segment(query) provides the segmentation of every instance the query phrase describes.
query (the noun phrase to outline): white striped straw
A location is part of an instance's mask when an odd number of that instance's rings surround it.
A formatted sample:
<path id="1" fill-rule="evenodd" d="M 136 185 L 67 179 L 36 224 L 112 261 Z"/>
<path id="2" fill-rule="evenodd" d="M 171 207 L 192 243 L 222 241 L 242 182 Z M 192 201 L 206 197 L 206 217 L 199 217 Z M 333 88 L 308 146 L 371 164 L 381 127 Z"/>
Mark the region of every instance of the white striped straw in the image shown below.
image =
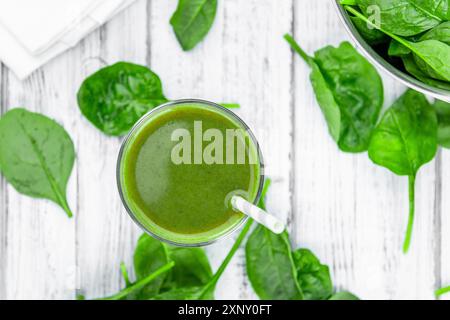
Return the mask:
<path id="1" fill-rule="evenodd" d="M 255 221 L 264 226 L 276 234 L 281 234 L 285 229 L 285 224 L 275 217 L 271 215 L 239 196 L 233 196 L 231 200 L 231 204 L 235 210 L 239 211 L 255 220 Z"/>

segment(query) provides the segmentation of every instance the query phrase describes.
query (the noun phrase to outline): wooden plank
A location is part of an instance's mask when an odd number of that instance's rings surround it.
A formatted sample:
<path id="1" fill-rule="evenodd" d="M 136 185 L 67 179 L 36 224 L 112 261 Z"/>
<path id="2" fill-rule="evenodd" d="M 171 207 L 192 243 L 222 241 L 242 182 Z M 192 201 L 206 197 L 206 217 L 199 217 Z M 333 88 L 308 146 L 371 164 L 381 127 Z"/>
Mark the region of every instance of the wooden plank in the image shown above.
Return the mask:
<path id="1" fill-rule="evenodd" d="M 269 197 L 269 208 L 282 218 L 289 220 L 296 244 L 313 249 L 323 261 L 331 265 L 336 287 L 351 290 L 365 299 L 433 298 L 433 289 L 450 283 L 450 237 L 445 231 L 450 228 L 450 200 L 445 196 L 450 190 L 449 152 L 445 149 L 437 160 L 423 169 L 417 181 L 417 220 L 411 252 L 405 257 L 400 251 L 407 217 L 407 181 L 371 164 L 366 154 L 350 155 L 339 152 L 329 136 L 321 113 L 315 101 L 307 75 L 309 71 L 303 62 L 295 55 L 295 74 L 289 49 L 282 39 L 283 33 L 291 30 L 293 2 L 295 6 L 295 36 L 309 53 L 327 44 L 337 44 L 347 37 L 331 5 L 325 1 L 296 2 L 292 1 L 221 1 L 214 27 L 204 42 L 191 52 L 182 52 L 170 28 L 169 21 L 177 2 L 141 0 L 88 38 L 80 45 L 53 61 L 26 81 L 20 82 L 4 68 L 0 68 L 0 113 L 18 105 L 48 115 L 65 126 L 77 146 L 77 164 L 69 184 L 69 200 L 76 217 L 70 221 L 58 207 L 44 200 L 35 200 L 20 195 L 0 178 L 0 299 L 71 299 L 78 288 L 89 297 L 104 296 L 117 290 L 123 285 L 118 266 L 123 259 L 131 267 L 135 240 L 141 233 L 124 212 L 115 187 L 115 163 L 121 139 L 105 137 L 78 112 L 75 94 L 83 79 L 101 66 L 123 60 L 150 65 L 162 78 L 166 93 L 172 99 L 192 97 L 243 104 L 238 112 L 254 130 L 263 149 L 268 174 L 274 181 Z M 244 256 L 240 250 L 218 287 L 217 299 L 256 299 L 246 279 Z M 233 243 L 231 238 L 212 246 L 207 251 L 216 269 Z M 387 105 L 403 92 L 404 88 L 384 74 Z"/>
<path id="2" fill-rule="evenodd" d="M 305 63 L 297 57 L 295 72 L 296 168 L 295 212 L 298 243 L 315 251 L 323 261 L 330 265 L 337 288 L 351 290 L 365 299 L 432 298 L 432 288 L 434 281 L 435 254 L 433 248 L 433 216 L 435 193 L 435 177 L 433 164 L 427 166 L 419 175 L 417 183 L 417 217 L 411 251 L 407 256 L 402 254 L 401 248 L 407 217 L 407 178 L 396 177 L 386 169 L 374 166 L 365 154 L 353 155 L 340 152 L 330 137 L 323 117 L 314 97 L 308 78 L 309 70 Z M 310 53 L 326 45 L 336 45 L 348 37 L 331 4 L 326 1 L 311 1 L 296 5 L 295 16 L 296 25 L 295 34 L 300 44 Z M 405 90 L 402 86 L 383 74 L 386 91 L 386 105 L 390 105 L 393 100 Z"/>
<path id="3" fill-rule="evenodd" d="M 7 206 L 7 195 L 6 182 L 0 173 L 0 300 L 6 299 L 6 284 L 7 286 L 6 277 L 6 261 L 7 239 L 6 235 L 7 233 L 7 217 L 8 213 Z M 6 110 L 7 100 L 7 96 L 5 87 L 7 82 L 6 73 L 7 75 L 6 67 L 0 63 L 0 117 Z"/>
<path id="4" fill-rule="evenodd" d="M 132 264 L 132 256 L 137 236 L 141 233 L 126 213 L 121 203 L 117 189 L 115 172 L 118 153 L 121 143 L 121 139 L 108 137 L 93 126 L 80 114 L 77 120 L 79 142 L 78 147 L 78 166 L 79 170 L 78 199 L 79 206 L 77 220 L 77 262 L 80 272 L 78 276 L 80 292 L 90 298 L 108 295 L 118 290 L 124 285 L 120 275 L 119 265 L 121 261 L 125 261 L 130 268 Z M 76 74 L 76 85 L 73 90 L 74 94 L 82 81 L 90 74 L 107 64 L 123 61 L 145 64 L 147 57 L 147 0 L 138 2 L 117 16 L 104 27 L 87 38 L 79 48 L 73 52 L 72 59 L 75 63 L 74 70 L 83 70 Z M 74 99 L 73 111 L 77 109 Z"/>
<path id="5" fill-rule="evenodd" d="M 74 297 L 75 279 L 75 219 L 69 219 L 60 207 L 48 201 L 34 199 L 18 194 L 10 185 L 6 189 L 7 207 L 2 211 L 6 218 L 6 229 L 2 236 L 6 246 L 4 252 L 6 262 L 2 261 L 6 283 L 6 299 L 70 299 Z M 76 146 L 75 122 L 73 117 L 74 111 L 69 101 L 73 99 L 73 87 L 71 73 L 67 71 L 71 61 L 68 56 L 62 56 L 32 75 L 27 81 L 20 81 L 9 71 L 5 88 L 8 92 L 6 109 L 17 107 L 24 107 L 31 111 L 41 113 L 55 120 L 63 126 L 69 133 Z M 76 215 L 76 205 L 76 191 L 77 171 L 75 167 L 70 180 L 68 190 L 68 202 Z"/>
<path id="6" fill-rule="evenodd" d="M 291 102 L 290 85 L 291 71 L 290 67 L 291 55 L 288 47 L 283 45 L 283 34 L 290 30 L 292 18 L 291 1 L 248 0 L 244 1 L 220 1 L 216 21 L 207 39 L 191 52 L 183 52 L 177 42 L 168 21 L 175 9 L 176 2 L 151 1 L 151 68 L 161 76 L 167 96 L 172 99 L 187 98 L 201 98 L 218 102 L 239 102 L 243 106 L 237 112 L 249 125 L 254 131 L 262 147 L 267 167 L 267 174 L 274 180 L 269 199 L 269 208 L 280 217 L 286 219 L 290 213 L 290 151 L 292 143 L 291 134 Z M 255 298 L 246 280 L 243 251 L 239 251 L 220 283 L 217 293 L 218 299 L 242 299 Z M 219 266 L 232 244 L 233 240 L 225 240 L 207 249 L 215 268 Z"/>
<path id="7" fill-rule="evenodd" d="M 435 230 L 436 234 L 441 236 L 440 242 L 436 244 L 435 250 L 441 254 L 441 258 L 438 265 L 435 270 L 437 275 L 435 285 L 435 290 L 445 286 L 450 286 L 450 245 L 449 247 L 450 239 L 450 200 L 449 196 L 450 188 L 450 150 L 442 149 L 441 151 L 439 165 L 439 172 L 441 175 L 439 194 L 438 210 L 440 210 L 441 215 L 436 217 L 436 226 Z M 450 300 L 450 294 L 447 294 L 441 297 L 442 300 Z"/>

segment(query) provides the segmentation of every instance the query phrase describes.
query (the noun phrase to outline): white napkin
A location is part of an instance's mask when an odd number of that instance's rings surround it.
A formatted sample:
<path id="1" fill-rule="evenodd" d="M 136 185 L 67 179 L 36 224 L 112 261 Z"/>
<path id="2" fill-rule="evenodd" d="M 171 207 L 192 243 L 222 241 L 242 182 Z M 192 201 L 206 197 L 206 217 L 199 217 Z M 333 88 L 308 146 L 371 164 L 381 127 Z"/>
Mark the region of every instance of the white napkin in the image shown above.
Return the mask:
<path id="1" fill-rule="evenodd" d="M 24 79 L 34 71 L 59 54 L 75 45 L 89 33 L 136 0 L 5 0 L 1 0 L 0 5 L 0 60 L 8 66 L 20 79 Z"/>

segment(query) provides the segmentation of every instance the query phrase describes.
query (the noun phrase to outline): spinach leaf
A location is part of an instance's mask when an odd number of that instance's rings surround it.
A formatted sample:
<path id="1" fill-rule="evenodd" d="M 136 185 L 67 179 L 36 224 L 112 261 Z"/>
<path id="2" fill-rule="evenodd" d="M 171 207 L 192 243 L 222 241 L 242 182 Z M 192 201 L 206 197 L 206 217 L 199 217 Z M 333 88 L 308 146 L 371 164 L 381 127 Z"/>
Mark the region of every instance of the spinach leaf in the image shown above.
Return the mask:
<path id="1" fill-rule="evenodd" d="M 296 53 L 297 52 L 311 68 L 312 70 L 310 78 L 314 91 L 320 107 L 325 117 L 329 130 L 331 136 L 337 143 L 340 139 L 341 127 L 341 115 L 340 108 L 335 99 L 333 93 L 329 87 L 319 67 L 312 57 L 308 56 L 290 35 L 286 34 L 284 37 Z"/>
<path id="2" fill-rule="evenodd" d="M 450 22 L 447 21 L 437 26 L 431 30 L 422 35 L 420 39 L 421 41 L 426 40 L 437 40 L 447 44 L 448 45 L 450 45 Z"/>
<path id="3" fill-rule="evenodd" d="M 146 67 L 126 62 L 121 62 L 104 68 L 98 71 L 86 79 L 83 83 L 78 93 L 78 101 L 79 107 L 84 116 L 95 126 L 106 134 L 113 136 L 120 136 L 125 135 L 140 118 L 152 109 L 169 101 L 164 95 L 162 89 L 162 85 L 159 77 Z M 224 108 L 235 109 L 240 108 L 240 105 L 236 103 L 221 103 Z"/>
<path id="4" fill-rule="evenodd" d="M 443 20 L 447 21 L 450 20 L 450 1 L 448 0 L 410 0 L 411 2 L 420 8 L 421 8 L 432 15 L 438 17 Z"/>
<path id="5" fill-rule="evenodd" d="M 304 249 L 299 249 L 292 253 L 297 272 L 298 277 L 297 279 L 306 300 L 326 300 L 332 295 L 333 291 L 332 282 L 328 266 L 321 264 L 319 260 L 310 250 Z"/>
<path id="6" fill-rule="evenodd" d="M 289 34 L 284 37 L 291 46 L 305 61 L 313 69 L 310 77 L 317 100 L 323 112 L 329 128 L 330 134 L 337 143 L 340 149 L 346 152 L 362 152 L 367 150 L 373 129 L 378 119 L 383 102 L 383 87 L 381 79 L 376 69 L 347 42 L 342 43 L 338 48 L 326 47 L 316 52 L 314 58 L 307 55 Z"/>
<path id="7" fill-rule="evenodd" d="M 259 297 L 264 300 L 302 300 L 304 296 L 297 279 L 297 273 L 288 236 L 286 232 L 278 236 L 262 226 L 257 226 L 247 241 L 246 250 L 246 256 L 247 274 L 254 290 Z"/>
<path id="8" fill-rule="evenodd" d="M 413 56 L 417 65 L 425 74 L 434 79 L 450 82 L 450 64 L 448 64 L 450 57 L 450 46 L 437 40 L 426 40 L 415 43 L 409 43 L 414 53 Z"/>
<path id="9" fill-rule="evenodd" d="M 442 19 L 426 9 L 428 8 L 418 1 L 406 0 L 357 0 L 356 2 L 363 12 L 365 16 L 369 17 L 379 13 L 379 27 L 394 34 L 402 36 L 411 36 L 416 35 L 433 28 L 443 21 Z"/>
<path id="10" fill-rule="evenodd" d="M 171 290 L 163 292 L 152 298 L 155 300 L 214 300 L 214 292 L 217 284 L 223 274 L 234 256 L 250 230 L 253 223 L 253 221 L 249 220 L 244 227 L 230 251 L 214 275 L 205 285 L 194 287 L 181 288 L 176 286 L 172 286 Z M 267 190 L 268 183 L 266 183 L 263 193 L 263 196 Z"/>
<path id="11" fill-rule="evenodd" d="M 353 294 L 349 292 L 347 292 L 343 291 L 345 292 L 340 292 L 336 293 L 328 299 L 331 300 L 344 300 L 349 301 L 356 300 L 360 300 L 358 297 Z"/>
<path id="12" fill-rule="evenodd" d="M 442 147 L 450 149 L 450 103 L 445 102 L 443 101 L 437 100 L 434 105 L 434 108 L 437 114 L 438 122 L 438 142 Z"/>
<path id="13" fill-rule="evenodd" d="M 377 29 L 375 28 L 369 28 L 367 24 L 363 21 L 356 17 L 352 16 L 350 18 L 362 37 L 366 40 L 368 44 L 373 45 L 378 45 L 386 42 L 390 39 L 386 35 Z"/>
<path id="14" fill-rule="evenodd" d="M 169 254 L 170 260 L 175 262 L 175 267 L 168 276 L 163 286 L 162 291 L 168 291 L 177 288 L 188 288 L 206 285 L 211 279 L 213 275 L 209 261 L 203 249 L 197 248 L 178 248 L 169 246 L 168 250 Z"/>
<path id="15" fill-rule="evenodd" d="M 392 40 L 390 43 L 388 50 L 388 55 L 391 56 L 401 57 L 410 55 L 411 54 L 411 50 L 403 45 L 397 41 L 396 40 Z"/>
<path id="16" fill-rule="evenodd" d="M 144 233 L 138 241 L 134 255 L 134 267 L 137 281 L 144 279 L 162 266 L 172 261 L 169 256 L 169 253 L 166 245 Z M 164 273 L 140 290 L 137 297 L 128 297 L 128 299 L 147 299 L 159 293 L 168 273 Z"/>
<path id="17" fill-rule="evenodd" d="M 375 130 L 369 148 L 369 157 L 374 163 L 387 168 L 396 174 L 409 177 L 409 193 L 410 209 L 409 220 L 403 249 L 406 253 L 409 248 L 411 239 L 414 219 L 415 181 L 417 173 L 420 167 L 432 160 L 437 152 L 437 121 L 436 114 L 424 95 L 409 89 L 402 97 L 400 97 L 386 113 L 380 123 Z"/>
<path id="18" fill-rule="evenodd" d="M 217 0 L 179 0 L 177 8 L 170 21 L 176 36 L 184 51 L 188 51 L 192 49 L 200 42 L 201 42 L 208 33 L 211 28 L 215 18 L 217 9 Z"/>
<path id="19" fill-rule="evenodd" d="M 145 234 L 139 238 L 135 251 L 134 258 L 134 266 L 137 279 L 135 283 L 131 283 L 129 279 L 128 273 L 123 263 L 121 265 L 121 271 L 126 283 L 126 288 L 106 300 L 136 300 L 161 299 L 165 297 L 170 297 L 172 293 L 178 295 L 184 292 L 194 293 L 193 288 L 197 288 L 202 287 L 202 291 L 198 293 L 198 297 L 209 298 L 211 293 L 205 287 L 212 279 L 212 271 L 205 253 L 203 249 L 197 248 L 178 248 L 170 246 Z"/>
<path id="20" fill-rule="evenodd" d="M 276 300 L 289 299 L 296 300 L 300 299 L 317 300 L 326 300 L 333 294 L 331 278 L 328 267 L 321 264 L 317 258 L 311 251 L 304 249 L 300 249 L 292 252 L 287 232 L 277 236 L 261 226 L 257 226 L 248 239 L 245 250 L 246 254 L 247 275 L 252 286 L 258 296 L 262 299 L 269 299 Z M 264 202 L 260 202 L 260 207 L 265 209 Z"/>
<path id="21" fill-rule="evenodd" d="M 124 289 L 118 293 L 110 297 L 104 298 L 98 300 L 121 300 L 125 298 L 129 297 L 137 293 L 157 279 L 162 275 L 174 267 L 174 263 L 171 262 L 159 268 L 153 272 L 149 275 L 132 285 Z"/>
<path id="22" fill-rule="evenodd" d="M 74 165 L 75 153 L 73 142 L 63 127 L 54 121 L 40 114 L 29 112 L 24 109 L 13 109 L 0 118 L 0 171 L 11 185 L 19 192 L 31 197 L 48 199 L 61 206 L 68 216 L 73 217 L 66 198 L 66 187 Z"/>
<path id="23" fill-rule="evenodd" d="M 438 298 L 443 295 L 449 293 L 450 293 L 450 286 L 448 287 L 441 288 L 437 290 L 436 290 L 435 294 L 436 298 Z"/>
<path id="24" fill-rule="evenodd" d="M 405 68 L 408 72 L 419 80 L 426 84 L 428 84 L 436 88 L 439 88 L 450 91 L 450 83 L 431 78 L 431 77 L 423 72 L 417 65 L 412 55 L 407 55 L 409 56 L 403 56 L 402 59 Z"/>
<path id="25" fill-rule="evenodd" d="M 161 81 L 159 77 L 146 67 L 130 63 L 122 62 L 118 63 L 104 68 L 98 71 L 86 79 L 81 86 L 78 93 L 78 101 L 79 107 L 83 115 L 95 126 L 106 134 L 113 136 L 120 136 L 126 134 L 137 121 L 139 119 L 150 110 L 168 101 L 163 93 Z"/>
<path id="26" fill-rule="evenodd" d="M 197 248 L 178 248 L 167 245 L 145 234 L 139 240 L 135 252 L 134 263 L 136 276 L 138 281 L 146 277 L 161 266 L 169 262 L 174 262 L 175 266 L 171 271 L 162 275 L 143 288 L 138 297 L 132 297 L 135 299 L 148 299 L 158 294 L 175 289 L 189 287 L 205 286 L 212 278 L 212 273 L 209 261 L 203 249 Z"/>
<path id="27" fill-rule="evenodd" d="M 450 50 L 450 22 L 444 22 L 423 35 L 420 39 L 420 41 L 433 40 L 441 42 L 440 46 L 447 49 L 447 51 Z M 448 83 L 449 79 L 449 74 L 440 72 L 428 64 L 428 62 L 423 60 L 419 55 L 415 54 L 414 58 L 417 65 L 421 71 L 429 77 Z"/>
<path id="28" fill-rule="evenodd" d="M 390 32 L 385 29 L 377 27 L 380 30 L 407 48 L 414 54 L 414 59 L 416 63 L 423 72 L 432 78 L 441 79 L 448 81 L 450 81 L 450 65 L 448 62 L 450 59 L 450 46 L 443 42 L 436 40 L 425 40 L 417 42 L 409 41 Z M 373 23 L 363 15 L 353 8 L 347 6 L 346 10 L 350 12 L 372 26 L 378 27 Z"/>
<path id="29" fill-rule="evenodd" d="M 170 291 L 165 292 L 158 295 L 152 298 L 152 300 L 214 300 L 214 296 L 210 296 L 202 298 L 202 294 L 205 287 L 185 287 L 183 288 L 176 288 Z"/>

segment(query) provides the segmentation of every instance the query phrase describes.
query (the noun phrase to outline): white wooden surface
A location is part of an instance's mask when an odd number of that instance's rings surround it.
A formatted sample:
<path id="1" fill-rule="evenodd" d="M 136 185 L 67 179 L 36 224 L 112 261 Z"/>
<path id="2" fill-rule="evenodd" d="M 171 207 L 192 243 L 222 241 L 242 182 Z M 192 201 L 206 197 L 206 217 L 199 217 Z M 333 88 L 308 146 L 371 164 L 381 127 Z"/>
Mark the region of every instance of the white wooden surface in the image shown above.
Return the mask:
<path id="1" fill-rule="evenodd" d="M 205 42 L 187 54 L 180 49 L 168 22 L 176 6 L 176 0 L 140 0 L 100 29 L 91 34 L 75 48 L 57 58 L 22 83 L 3 65 L 0 69 L 0 112 L 20 106 L 46 114 L 61 123 L 71 135 L 77 150 L 77 162 L 69 184 L 69 202 L 76 216 L 70 221 L 58 207 L 46 201 L 34 200 L 21 195 L 0 179 L 0 299 L 73 299 L 78 291 L 92 298 L 109 294 L 123 286 L 118 265 L 124 260 L 131 269 L 135 241 L 141 233 L 124 212 L 115 187 L 115 165 L 120 139 L 106 137 L 84 119 L 77 108 L 76 93 L 82 80 L 100 67 L 122 60 L 149 65 L 162 79 L 166 95 L 171 99 L 195 97 L 221 102 L 239 102 L 243 107 L 238 112 L 254 130 L 263 150 L 268 174 L 274 181 L 269 197 L 269 209 L 287 220 L 295 245 L 310 248 L 326 263 L 330 265 L 337 288 L 351 290 L 364 299 L 432 299 L 434 289 L 450 281 L 450 199 L 445 196 L 450 190 L 450 153 L 445 150 L 420 173 L 417 184 L 417 216 L 411 252 L 406 256 L 400 251 L 407 217 L 407 181 L 373 165 L 365 154 L 350 155 L 339 152 L 328 134 L 324 120 L 314 98 L 308 79 L 309 71 L 306 65 L 292 53 L 282 37 L 285 32 L 291 32 L 309 53 L 327 44 L 335 45 L 348 38 L 329 0 L 221 0 L 215 24 Z M 217 299 L 256 299 L 246 279 L 243 250 L 234 259 L 219 285 Z M 214 267 L 219 265 L 232 243 L 231 239 L 207 248 Z M 387 106 L 405 89 L 384 74 Z"/>

